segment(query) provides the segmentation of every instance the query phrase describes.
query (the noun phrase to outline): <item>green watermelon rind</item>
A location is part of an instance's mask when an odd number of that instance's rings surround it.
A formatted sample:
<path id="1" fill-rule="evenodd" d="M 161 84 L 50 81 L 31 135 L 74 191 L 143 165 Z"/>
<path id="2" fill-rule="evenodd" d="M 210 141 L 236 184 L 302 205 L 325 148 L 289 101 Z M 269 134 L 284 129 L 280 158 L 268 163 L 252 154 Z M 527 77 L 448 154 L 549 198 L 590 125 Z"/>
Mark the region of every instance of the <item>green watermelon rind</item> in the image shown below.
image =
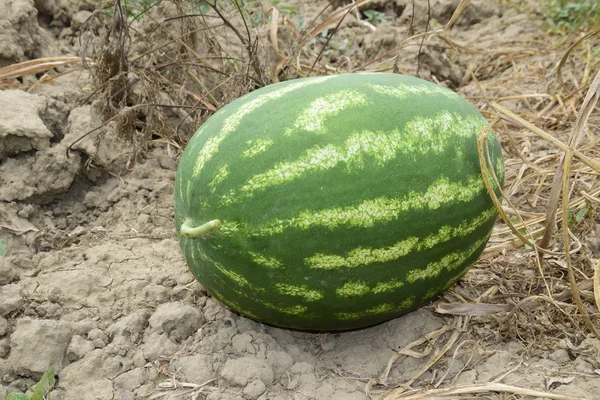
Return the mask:
<path id="1" fill-rule="evenodd" d="M 214 297 L 233 309 L 249 317 L 272 325 L 305 330 L 346 330 L 372 325 L 399 316 L 431 300 L 457 281 L 477 259 L 486 245 L 498 214 L 482 180 L 477 149 L 477 135 L 488 123 L 478 110 L 451 90 L 416 78 L 396 74 L 364 73 L 298 79 L 269 86 L 247 94 L 222 108 L 200 127 L 188 144 L 178 167 L 175 188 L 175 222 L 183 254 L 193 274 Z M 503 183 L 504 171 L 500 146 L 493 132 L 488 135 L 488 146 L 496 175 Z M 188 230 L 210 223 L 214 224 L 201 235 L 187 235 Z"/>

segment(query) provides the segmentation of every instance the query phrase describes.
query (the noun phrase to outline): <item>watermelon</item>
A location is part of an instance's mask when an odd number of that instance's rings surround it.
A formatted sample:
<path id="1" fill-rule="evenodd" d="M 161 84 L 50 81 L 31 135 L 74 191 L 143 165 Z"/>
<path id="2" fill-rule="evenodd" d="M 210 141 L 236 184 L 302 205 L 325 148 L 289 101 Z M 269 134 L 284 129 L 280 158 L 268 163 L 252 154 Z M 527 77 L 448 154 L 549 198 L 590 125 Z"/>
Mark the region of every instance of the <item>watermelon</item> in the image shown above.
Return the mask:
<path id="1" fill-rule="evenodd" d="M 188 143 L 178 166 L 174 192 L 176 229 L 183 254 L 192 273 L 210 294 L 238 313 L 267 324 L 301 330 L 324 331 L 347 330 L 376 324 L 409 312 L 444 292 L 467 271 L 484 249 L 498 215 L 481 176 L 476 137 L 488 123 L 476 108 L 451 90 L 414 77 L 383 73 L 356 73 L 291 80 L 258 89 L 224 106 L 203 124 Z M 504 173 L 501 149 L 494 133 L 490 131 L 487 142 L 493 170 L 502 184 Z"/>

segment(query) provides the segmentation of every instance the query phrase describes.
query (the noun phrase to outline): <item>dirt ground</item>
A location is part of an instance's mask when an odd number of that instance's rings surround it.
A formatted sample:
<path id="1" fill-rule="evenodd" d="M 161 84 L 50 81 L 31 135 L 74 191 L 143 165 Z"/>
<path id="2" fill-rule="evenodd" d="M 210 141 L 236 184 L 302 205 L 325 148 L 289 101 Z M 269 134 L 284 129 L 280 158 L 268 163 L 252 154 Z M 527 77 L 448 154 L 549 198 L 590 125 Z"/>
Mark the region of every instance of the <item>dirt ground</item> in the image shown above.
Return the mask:
<path id="1" fill-rule="evenodd" d="M 0 244 L 7 254 L 0 256 L 0 399 L 34 384 L 53 365 L 58 380 L 49 400 L 218 399 L 362 400 L 372 398 L 600 399 L 600 343 L 577 318 L 570 296 L 559 303 L 567 318 L 552 304 L 479 315 L 440 314 L 440 303 L 472 302 L 512 304 L 529 296 L 545 294 L 533 251 L 519 244 L 508 245 L 498 233 L 485 255 L 447 296 L 406 316 L 363 330 L 331 334 L 302 333 L 266 326 L 235 314 L 207 294 L 188 271 L 174 232 L 172 191 L 179 157 L 186 139 L 210 113 L 210 105 L 190 119 L 181 109 L 169 111 L 161 121 L 166 129 L 179 128 L 178 137 L 146 132 L 145 140 L 123 141 L 120 122 L 103 123 L 119 108 L 110 109 L 105 100 L 89 100 L 98 86 L 97 76 L 79 64 L 50 71 L 51 80 L 39 72 L 4 79 L 0 99 Z M 573 96 L 564 98 L 568 121 L 538 112 L 551 102 L 551 76 L 567 48 L 565 35 L 549 35 L 534 11 L 517 8 L 522 2 L 473 1 L 442 39 L 409 40 L 395 64 L 396 70 L 447 85 L 480 107 L 491 121 L 494 113 L 486 102 L 491 99 L 565 140 L 581 103 L 568 103 Z M 44 57 L 94 55 L 104 40 L 105 18 L 90 18 L 98 8 L 96 2 L 67 0 L 0 0 L 0 67 Z M 423 32 L 427 14 L 426 2 L 372 1 L 360 10 L 372 19 L 352 13 L 342 21 L 318 65 L 331 71 L 348 71 L 372 59 L 386 60 L 398 54 L 385 55 L 406 39 L 410 21 Z M 497 129 L 506 152 L 507 185 L 516 204 L 543 213 L 545 203 L 531 200 L 536 193 L 512 184 L 525 164 L 517 159 L 556 161 L 557 149 L 529 134 L 504 125 Z M 600 252 L 596 220 L 591 216 L 580 230 L 579 273 L 588 279 Z M 319 16 L 327 1 L 281 2 L 275 6 L 306 21 L 318 16 L 320 22 L 335 11 L 332 6 Z M 431 0 L 430 29 L 441 29 L 451 17 L 459 0 Z M 564 291 L 565 267 L 557 258 L 549 275 L 553 293 Z M 289 27 L 281 26 L 278 49 L 283 53 L 295 50 Z M 313 60 L 327 39 L 322 32 L 313 39 L 313 52 L 302 53 L 302 59 Z M 578 59 L 567 61 L 565 80 L 579 80 Z M 160 20 L 177 8 L 166 1 L 151 14 Z M 273 72 L 279 59 L 273 50 L 260 61 Z M 140 35 L 152 32 L 149 16 L 136 25 Z M 179 103 L 171 91 L 156 96 L 155 101 Z M 132 35 L 137 55 L 150 47 Z M 223 91 L 216 93 L 223 103 L 241 94 Z M 581 291 L 587 306 L 594 303 L 589 286 Z M 143 96 L 145 87 L 133 88 L 132 95 Z M 590 124 L 590 133 L 600 134 L 599 124 Z M 255 28 L 268 37 L 269 26 Z M 516 140 L 505 133 L 511 129 L 519 134 Z M 500 221 L 496 231 L 505 232 L 507 227 Z M 145 113 L 145 122 L 160 116 Z M 595 157 L 599 147 L 586 147 Z M 585 190 L 598 188 L 594 180 Z M 75 142 L 97 127 L 102 128 Z"/>

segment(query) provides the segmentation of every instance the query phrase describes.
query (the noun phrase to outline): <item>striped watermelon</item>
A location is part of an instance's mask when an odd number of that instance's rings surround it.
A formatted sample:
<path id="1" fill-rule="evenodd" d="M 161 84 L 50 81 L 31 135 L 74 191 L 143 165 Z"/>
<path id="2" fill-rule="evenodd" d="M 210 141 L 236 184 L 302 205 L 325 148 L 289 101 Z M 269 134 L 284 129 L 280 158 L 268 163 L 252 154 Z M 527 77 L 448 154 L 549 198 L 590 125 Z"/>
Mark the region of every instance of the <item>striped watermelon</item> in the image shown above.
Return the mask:
<path id="1" fill-rule="evenodd" d="M 278 326 L 308 330 L 342 330 L 368 326 L 399 316 L 432 299 L 457 281 L 477 259 L 489 239 L 497 214 L 480 174 L 476 137 L 487 122 L 473 106 L 452 91 L 420 79 L 395 74 L 363 73 L 298 79 L 262 88 L 235 100 L 215 113 L 194 135 L 181 158 L 175 185 L 175 220 L 181 247 L 192 273 L 212 295 L 231 308 L 255 320 Z M 488 144 L 496 174 L 503 182 L 503 161 L 497 138 L 490 132 Z"/>

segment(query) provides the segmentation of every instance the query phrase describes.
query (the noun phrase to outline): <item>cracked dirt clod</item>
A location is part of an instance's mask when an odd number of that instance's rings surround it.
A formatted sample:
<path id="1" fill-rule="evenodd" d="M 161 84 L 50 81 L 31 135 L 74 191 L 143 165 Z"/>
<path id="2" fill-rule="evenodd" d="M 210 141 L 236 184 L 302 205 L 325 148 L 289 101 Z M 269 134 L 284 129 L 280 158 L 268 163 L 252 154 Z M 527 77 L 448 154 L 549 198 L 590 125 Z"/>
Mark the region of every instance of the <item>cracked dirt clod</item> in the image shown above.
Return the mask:
<path id="1" fill-rule="evenodd" d="M 0 66 L 22 61 L 40 56 L 48 45 L 43 39 L 49 39 L 50 35 L 40 27 L 37 18 L 38 12 L 32 0 L 15 0 L 10 2 L 6 2 L 2 6 L 3 11 L 0 15 Z"/>
<path id="2" fill-rule="evenodd" d="M 185 381 L 197 384 L 202 384 L 214 378 L 215 374 L 213 371 L 213 364 L 209 355 L 201 354 L 196 354 L 194 355 L 186 356 L 174 361 L 174 368 L 182 377 Z"/>
<path id="3" fill-rule="evenodd" d="M 67 158 L 65 145 L 58 145 L 38 151 L 35 155 L 27 156 L 23 158 L 7 158 L 0 166 L 0 200 L 8 202 L 28 200 L 40 204 L 48 203 L 58 195 L 66 193 L 71 186 L 76 176 L 82 168 L 80 156 L 76 153 Z"/>
<path id="4" fill-rule="evenodd" d="M 258 378 L 266 384 L 270 385 L 274 378 L 274 374 L 270 365 L 264 360 L 253 357 L 243 357 L 236 359 L 228 359 L 225 364 L 220 374 L 223 379 L 232 385 L 245 387 L 251 380 Z"/>
<path id="5" fill-rule="evenodd" d="M 252 400 L 258 399 L 267 389 L 265 384 L 261 380 L 257 379 L 250 382 L 243 390 L 244 398 Z"/>
<path id="6" fill-rule="evenodd" d="M 180 303 L 167 303 L 160 305 L 150 318 L 149 322 L 152 332 L 165 333 L 175 342 L 180 342 L 186 339 L 196 331 L 204 321 L 202 314 L 194 307 Z"/>
<path id="7" fill-rule="evenodd" d="M 11 349 L 9 361 L 15 374 L 29 376 L 40 376 L 48 370 L 51 366 L 55 367 L 57 372 L 60 372 L 65 361 L 66 350 L 72 336 L 72 329 L 69 323 L 60 321 L 50 320 L 35 320 L 22 318 L 18 321 L 15 330 L 10 337 L 11 345 Z"/>
<path id="8" fill-rule="evenodd" d="M 41 150 L 50 146 L 50 140 L 53 136 L 52 132 L 47 128 L 40 116 L 42 112 L 46 107 L 46 100 L 43 96 L 33 95 L 25 92 L 14 90 L 7 90 L 5 91 L 0 91 L 0 160 L 19 153 L 34 150 Z M 23 118 L 22 115 L 27 115 L 27 118 Z"/>

